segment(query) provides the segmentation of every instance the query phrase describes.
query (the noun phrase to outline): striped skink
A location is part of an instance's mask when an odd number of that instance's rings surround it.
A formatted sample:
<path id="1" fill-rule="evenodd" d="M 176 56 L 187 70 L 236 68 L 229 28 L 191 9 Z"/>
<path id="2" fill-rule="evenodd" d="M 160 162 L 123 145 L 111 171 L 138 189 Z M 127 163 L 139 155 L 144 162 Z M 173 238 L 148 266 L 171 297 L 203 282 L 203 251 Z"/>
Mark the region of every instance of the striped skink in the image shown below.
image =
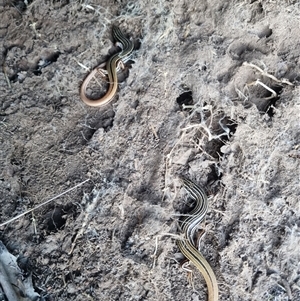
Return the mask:
<path id="1" fill-rule="evenodd" d="M 106 66 L 106 70 L 104 70 L 99 66 L 94 69 L 84 80 L 80 89 L 80 96 L 83 102 L 90 106 L 97 107 L 107 104 L 112 100 L 116 93 L 118 85 L 117 70 L 119 64 L 123 64 L 127 62 L 130 58 L 130 56 L 134 50 L 134 46 L 133 42 L 126 38 L 122 32 L 117 26 L 113 26 L 112 31 L 113 38 L 117 41 L 120 46 L 122 50 L 114 55 L 107 61 Z M 98 73 L 104 76 L 107 72 L 109 87 L 106 94 L 102 97 L 94 100 L 87 97 L 86 94 L 87 87 L 91 80 Z"/>
<path id="2" fill-rule="evenodd" d="M 177 244 L 182 254 L 194 264 L 202 274 L 206 282 L 208 289 L 208 301 L 218 301 L 218 286 L 217 282 L 216 277 L 211 267 L 204 257 L 197 249 L 194 245 L 194 236 L 197 226 L 204 218 L 208 208 L 207 196 L 203 189 L 190 180 L 185 178 L 182 178 L 183 185 L 190 195 L 193 200 L 196 201 L 196 205 L 189 215 L 182 220 L 182 226 L 181 228 L 184 233 L 184 239 L 177 240 Z"/>

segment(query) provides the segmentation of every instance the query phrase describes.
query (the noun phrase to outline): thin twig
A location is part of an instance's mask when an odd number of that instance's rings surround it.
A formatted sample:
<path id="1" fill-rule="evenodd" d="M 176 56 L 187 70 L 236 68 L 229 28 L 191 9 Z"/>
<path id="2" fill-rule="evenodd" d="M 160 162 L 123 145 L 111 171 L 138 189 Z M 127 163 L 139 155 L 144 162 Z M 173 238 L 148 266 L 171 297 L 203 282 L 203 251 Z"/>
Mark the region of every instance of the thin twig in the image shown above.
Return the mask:
<path id="1" fill-rule="evenodd" d="M 69 189 L 58 195 L 54 197 L 49 200 L 48 200 L 25 212 L 1 224 L 0 223 L 0 227 L 5 225 L 13 221 L 18 219 L 23 216 L 41 207 L 67 193 L 73 190 L 82 185 L 91 179 L 88 179 L 84 181 Z"/>
<path id="2" fill-rule="evenodd" d="M 259 67 L 252 63 L 244 62 L 243 64 L 244 66 L 248 66 L 254 68 L 260 72 L 261 72 L 262 75 L 268 77 L 278 83 L 282 83 L 293 86 L 295 85 L 291 83 L 291 82 L 284 78 L 280 80 L 276 78 L 276 77 L 263 70 Z"/>
<path id="3" fill-rule="evenodd" d="M 248 86 L 255 85 L 260 85 L 266 89 L 270 92 L 272 93 L 272 95 L 268 97 L 263 98 L 267 100 L 274 98 L 278 97 L 277 96 L 277 93 L 272 89 L 265 84 L 263 83 L 258 79 L 254 82 L 247 85 L 250 85 Z"/>

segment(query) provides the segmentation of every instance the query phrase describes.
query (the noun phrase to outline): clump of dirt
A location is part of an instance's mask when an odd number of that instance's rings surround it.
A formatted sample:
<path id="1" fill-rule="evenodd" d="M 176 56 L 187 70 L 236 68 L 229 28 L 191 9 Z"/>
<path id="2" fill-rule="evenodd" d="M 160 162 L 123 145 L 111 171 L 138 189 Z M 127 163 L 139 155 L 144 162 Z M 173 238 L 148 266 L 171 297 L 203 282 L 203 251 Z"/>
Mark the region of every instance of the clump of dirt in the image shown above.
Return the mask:
<path id="1" fill-rule="evenodd" d="M 180 0 L 147 2 L 138 0 L 118 2 L 104 1 L 99 4 L 80 1 L 5 1 L 0 4 L 1 24 L 0 119 L 1 159 L 0 188 L 0 224 L 50 199 L 54 200 L 0 228 L 0 239 L 11 254 L 31 259 L 33 287 L 43 300 L 207 300 L 207 290 L 204 279 L 196 268 L 191 266 L 192 275 L 179 267 L 180 256 L 175 241 L 179 215 L 184 211 L 186 195 L 177 177 L 184 174 L 206 188 L 209 198 L 209 210 L 204 223 L 198 227 L 206 232 L 200 242 L 200 250 L 212 266 L 218 281 L 221 300 L 296 300 L 300 299 L 299 256 L 299 158 L 300 129 L 299 76 L 299 25 L 300 7 L 298 1 L 235 1 L 227 2 L 198 0 L 190 3 Z M 87 107 L 79 98 L 79 88 L 88 71 L 105 62 L 115 48 L 111 34 L 112 25 L 118 25 L 124 34 L 142 46 L 134 52 L 133 63 L 114 100 L 104 108 Z"/>

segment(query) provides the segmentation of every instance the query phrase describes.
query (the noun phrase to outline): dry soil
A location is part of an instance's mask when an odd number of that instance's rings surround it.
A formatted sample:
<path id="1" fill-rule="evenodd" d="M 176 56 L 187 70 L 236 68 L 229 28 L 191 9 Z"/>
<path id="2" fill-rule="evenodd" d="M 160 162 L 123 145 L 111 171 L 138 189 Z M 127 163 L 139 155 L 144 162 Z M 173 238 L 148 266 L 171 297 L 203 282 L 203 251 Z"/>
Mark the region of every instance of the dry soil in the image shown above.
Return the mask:
<path id="1" fill-rule="evenodd" d="M 300 34 L 300 3 L 294 0 L 174 1 L 44 0 L 13 1 L 1 0 L 0 5 L 0 60 L 2 68 L 0 75 L 0 224 L 89 179 L 89 181 L 38 209 L 0 228 L 0 239 L 12 254 L 30 258 L 34 290 L 40 294 L 42 300 L 145 300 L 152 301 L 207 300 L 207 288 L 201 274 L 190 264 L 191 274 L 180 267 L 181 256 L 175 241 L 179 214 L 190 210 L 190 202 L 178 179 L 181 174 L 187 176 L 206 189 L 209 197 L 209 209 L 205 221 L 199 228 L 206 231 L 200 242 L 201 251 L 210 263 L 218 280 L 221 300 L 245 301 L 256 300 L 300 300 L 300 210 L 299 195 L 300 133 L 299 64 Z M 120 85 L 115 99 L 105 107 L 95 108 L 86 106 L 79 97 L 79 87 L 89 70 L 104 62 L 115 49 L 111 34 L 112 25 L 116 25 L 135 42 L 136 48 L 127 78 Z"/>

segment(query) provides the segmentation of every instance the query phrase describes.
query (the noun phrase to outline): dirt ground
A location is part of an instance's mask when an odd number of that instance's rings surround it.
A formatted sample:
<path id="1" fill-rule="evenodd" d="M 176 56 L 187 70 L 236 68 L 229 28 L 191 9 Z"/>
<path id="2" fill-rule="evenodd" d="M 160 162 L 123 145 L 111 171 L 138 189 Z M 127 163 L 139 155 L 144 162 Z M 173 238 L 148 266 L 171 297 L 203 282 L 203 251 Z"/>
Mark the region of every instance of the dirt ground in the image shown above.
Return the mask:
<path id="1" fill-rule="evenodd" d="M 84 182 L 88 181 L 32 212 L 0 228 L 0 239 L 12 255 L 29 258 L 34 290 L 41 296 L 40 300 L 189 300 L 196 301 L 207 300 L 207 287 L 201 274 L 191 264 L 192 275 L 180 267 L 181 255 L 175 241 L 179 215 L 190 210 L 190 202 L 178 178 L 183 174 L 206 188 L 209 198 L 209 208 L 205 223 L 199 226 L 206 231 L 201 240 L 201 252 L 210 263 L 217 277 L 220 293 L 219 300 L 300 300 L 300 200 L 299 196 L 300 164 L 300 100 L 299 96 L 300 2 L 291 0 L 174 1 L 44 0 L 13 1 L 1 0 L 0 5 L 0 51 L 2 71 L 0 75 L 0 224 Z M 116 25 L 140 47 L 135 51 L 127 79 L 121 83 L 115 99 L 105 107 L 93 108 L 84 104 L 79 97 L 79 87 L 89 70 L 106 61 L 114 50 L 111 32 L 112 25 Z"/>

